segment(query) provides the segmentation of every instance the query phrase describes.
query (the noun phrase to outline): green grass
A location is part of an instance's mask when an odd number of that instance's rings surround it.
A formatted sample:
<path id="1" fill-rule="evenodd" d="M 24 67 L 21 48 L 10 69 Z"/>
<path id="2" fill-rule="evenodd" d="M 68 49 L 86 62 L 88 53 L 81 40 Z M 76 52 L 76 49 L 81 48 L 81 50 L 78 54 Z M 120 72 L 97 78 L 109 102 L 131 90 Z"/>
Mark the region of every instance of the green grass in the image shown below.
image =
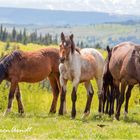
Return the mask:
<path id="1" fill-rule="evenodd" d="M 92 104 L 91 108 L 91 112 L 89 116 L 85 121 L 81 119 L 85 107 L 86 101 L 86 91 L 83 85 L 84 84 L 80 84 L 78 88 L 76 105 L 77 111 L 77 117 L 73 120 L 70 119 L 71 105 L 71 93 L 72 89 L 70 81 L 67 87 L 67 114 L 63 116 L 59 116 L 58 113 L 59 103 L 59 99 L 58 101 L 57 110 L 57 114 L 49 114 L 49 111 L 52 99 L 52 95 L 51 91 L 47 91 L 47 89 L 40 88 L 38 83 L 34 84 L 20 83 L 20 87 L 21 91 L 23 104 L 24 104 L 25 114 L 21 117 L 17 112 L 17 104 L 16 100 L 14 100 L 12 112 L 4 118 L 3 113 L 6 108 L 9 88 L 5 87 L 5 80 L 0 86 L 0 140 L 10 140 L 14 139 L 34 140 L 38 139 L 42 140 L 55 139 L 85 139 L 83 140 L 92 139 L 111 139 L 109 140 L 116 139 L 140 139 L 140 107 L 139 103 L 140 95 L 139 87 L 135 87 L 133 90 L 132 96 L 130 100 L 129 107 L 129 113 L 127 118 L 123 118 L 123 113 L 124 107 L 122 107 L 120 121 L 117 121 L 107 115 L 102 115 L 101 118 L 98 114 L 98 108 L 97 87 L 95 81 L 92 82 L 93 84 L 95 94 L 94 95 Z M 6 130 L 16 129 L 21 130 L 26 130 L 27 128 L 31 130 L 28 132 L 7 132 L 5 133 L 1 131 Z M 100 125 L 104 125 L 104 127 L 100 127 Z M 28 46 L 23 46 L 23 48 Z M 30 50 L 30 46 L 28 49 Z M 104 51 L 104 55 L 106 55 Z"/>

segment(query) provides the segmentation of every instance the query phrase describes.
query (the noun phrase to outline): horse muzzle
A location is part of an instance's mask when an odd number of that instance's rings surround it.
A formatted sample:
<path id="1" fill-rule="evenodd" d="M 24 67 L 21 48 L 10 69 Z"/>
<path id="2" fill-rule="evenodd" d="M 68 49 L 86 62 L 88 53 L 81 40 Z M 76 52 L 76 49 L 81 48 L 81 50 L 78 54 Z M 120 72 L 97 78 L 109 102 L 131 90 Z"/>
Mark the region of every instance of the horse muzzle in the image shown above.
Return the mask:
<path id="1" fill-rule="evenodd" d="M 59 57 L 60 63 L 64 63 L 65 59 L 64 57 L 60 57 L 60 59 Z"/>

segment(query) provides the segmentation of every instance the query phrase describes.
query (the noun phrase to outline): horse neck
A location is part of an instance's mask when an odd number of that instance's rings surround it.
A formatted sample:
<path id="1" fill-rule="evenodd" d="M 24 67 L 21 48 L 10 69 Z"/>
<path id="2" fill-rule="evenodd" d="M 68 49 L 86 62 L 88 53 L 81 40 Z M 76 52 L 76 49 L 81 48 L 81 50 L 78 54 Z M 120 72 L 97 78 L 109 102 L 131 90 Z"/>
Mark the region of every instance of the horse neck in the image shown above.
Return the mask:
<path id="1" fill-rule="evenodd" d="M 65 61 L 65 65 L 69 66 L 67 67 L 74 65 L 78 56 L 78 54 L 75 50 L 73 53 L 70 52 L 67 60 Z"/>
<path id="2" fill-rule="evenodd" d="M 135 60 L 135 70 L 136 70 L 135 74 L 132 75 L 137 79 L 138 83 L 140 83 L 140 64 L 139 60 Z M 131 66 L 133 67 L 132 64 Z"/>

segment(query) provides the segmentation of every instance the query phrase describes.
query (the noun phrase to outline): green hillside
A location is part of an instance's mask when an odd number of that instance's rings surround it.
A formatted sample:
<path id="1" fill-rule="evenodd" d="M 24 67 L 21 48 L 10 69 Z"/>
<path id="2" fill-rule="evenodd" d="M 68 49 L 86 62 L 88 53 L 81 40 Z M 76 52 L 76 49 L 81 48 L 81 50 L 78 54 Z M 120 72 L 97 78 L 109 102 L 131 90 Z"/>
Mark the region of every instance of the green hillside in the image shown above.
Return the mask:
<path id="1" fill-rule="evenodd" d="M 43 37 L 44 36 L 49 33 L 51 35 L 54 37 L 58 36 L 57 37 L 59 43 L 60 39 L 60 36 L 61 32 L 67 33 L 68 34 L 72 33 L 74 34 L 74 38 L 77 44 L 81 45 L 81 41 L 83 44 L 82 48 L 83 47 L 95 47 L 93 46 L 99 43 L 102 48 L 104 48 L 107 46 L 105 45 L 110 45 L 111 47 L 121 42 L 126 41 L 131 41 L 140 44 L 140 23 L 131 24 L 123 23 L 109 23 L 107 24 L 96 24 L 81 26 L 82 25 L 69 26 L 71 25 L 59 26 L 37 26 L 33 25 L 32 27 L 28 25 L 27 26 L 19 25 L 21 26 L 15 25 L 5 25 L 3 26 L 8 28 L 6 29 L 10 32 L 11 32 L 13 27 L 15 26 L 18 31 L 23 29 L 26 28 L 28 33 L 31 33 L 35 31 L 36 31 L 39 37 L 40 33 Z"/>

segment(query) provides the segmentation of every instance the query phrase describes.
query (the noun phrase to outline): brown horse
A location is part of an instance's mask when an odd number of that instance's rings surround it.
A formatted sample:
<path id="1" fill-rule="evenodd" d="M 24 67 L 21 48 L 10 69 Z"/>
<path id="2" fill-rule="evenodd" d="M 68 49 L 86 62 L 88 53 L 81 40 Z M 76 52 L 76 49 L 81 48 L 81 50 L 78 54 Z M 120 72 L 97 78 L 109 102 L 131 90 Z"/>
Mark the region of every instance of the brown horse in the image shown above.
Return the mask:
<path id="1" fill-rule="evenodd" d="M 57 100 L 59 93 L 60 89 L 59 76 L 59 68 L 58 70 L 59 62 L 59 50 L 55 48 L 47 48 L 36 51 L 28 52 L 25 52 L 17 50 L 3 58 L 0 62 L 0 84 L 3 80 L 7 80 L 11 82 L 11 84 L 8 101 L 8 106 L 6 111 L 5 114 L 11 111 L 12 103 L 15 94 L 16 96 L 16 97 L 18 105 L 18 112 L 20 113 L 24 113 L 24 111 L 21 99 L 19 86 L 18 83 L 21 82 L 25 82 L 32 83 L 40 81 L 48 77 L 49 80 L 52 88 L 53 94 L 53 99 L 51 107 L 50 112 L 54 113 L 56 112 L 56 108 Z"/>
<path id="2" fill-rule="evenodd" d="M 119 120 L 120 112 L 121 107 L 123 102 L 124 102 L 124 96 L 127 85 L 129 85 L 128 88 L 126 95 L 126 103 L 125 108 L 126 114 L 128 111 L 128 103 L 131 93 L 131 91 L 134 85 L 140 83 L 140 74 L 139 70 L 140 66 L 140 54 L 139 56 L 140 50 L 140 45 L 137 45 L 133 43 L 129 42 L 124 42 L 114 47 L 112 50 L 111 58 L 109 64 L 109 69 L 113 77 L 114 81 L 114 83 L 116 94 L 120 95 L 119 96 L 117 108 L 116 114 L 115 116 L 117 120 Z M 121 91 L 119 91 L 119 86 L 121 82 Z"/>
<path id="3" fill-rule="evenodd" d="M 113 81 L 113 78 L 110 72 L 109 68 L 109 64 L 112 53 L 112 49 L 108 48 L 110 47 L 108 45 L 107 48 L 108 55 L 105 62 L 104 72 L 103 79 L 103 111 L 104 113 L 105 104 L 106 106 L 105 114 L 106 113 L 110 115 L 114 114 L 114 108 L 115 98 L 117 103 L 116 107 L 117 109 L 118 101 L 119 94 L 116 94 Z M 125 109 L 125 115 L 127 115 L 128 111 L 128 105 L 129 99 L 131 95 L 131 91 L 133 87 L 132 85 L 128 85 L 128 88 L 126 92 L 126 96 Z"/>

